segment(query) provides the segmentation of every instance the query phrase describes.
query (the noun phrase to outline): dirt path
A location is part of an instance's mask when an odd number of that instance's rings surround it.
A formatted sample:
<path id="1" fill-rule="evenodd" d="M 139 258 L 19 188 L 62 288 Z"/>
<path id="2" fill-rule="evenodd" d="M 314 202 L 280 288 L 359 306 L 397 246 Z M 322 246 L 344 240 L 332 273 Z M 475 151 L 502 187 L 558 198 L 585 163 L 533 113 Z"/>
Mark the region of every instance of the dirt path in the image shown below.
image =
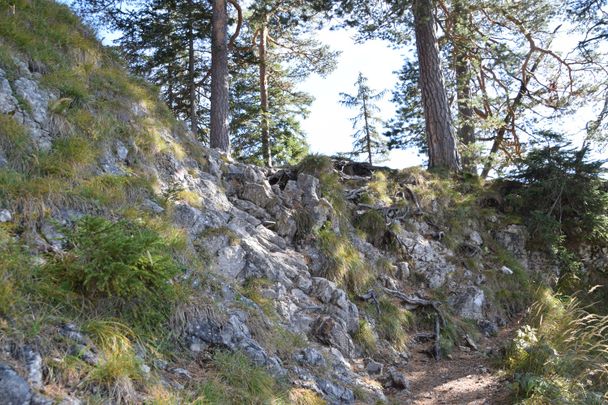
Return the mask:
<path id="1" fill-rule="evenodd" d="M 398 393 L 391 399 L 400 404 L 425 405 L 459 405 L 470 404 L 475 405 L 508 404 L 509 389 L 508 382 L 500 374 L 492 360 L 486 353 L 496 353 L 511 340 L 514 332 L 518 328 L 518 323 L 513 323 L 510 327 L 503 329 L 496 337 L 482 338 L 477 344 L 479 351 L 455 348 L 450 359 L 445 358 L 437 362 L 427 354 L 428 345 L 422 344 L 416 345 L 411 348 L 411 359 L 403 370 L 412 384 L 410 393 Z"/>

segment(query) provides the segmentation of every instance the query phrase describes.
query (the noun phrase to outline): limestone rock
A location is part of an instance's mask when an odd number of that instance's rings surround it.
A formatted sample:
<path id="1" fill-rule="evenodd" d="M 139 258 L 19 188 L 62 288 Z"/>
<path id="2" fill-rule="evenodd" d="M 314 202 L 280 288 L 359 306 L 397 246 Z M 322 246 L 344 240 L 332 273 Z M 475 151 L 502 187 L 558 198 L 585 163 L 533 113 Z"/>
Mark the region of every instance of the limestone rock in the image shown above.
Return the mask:
<path id="1" fill-rule="evenodd" d="M 298 176 L 297 183 L 298 187 L 302 192 L 302 201 L 305 206 L 314 206 L 318 204 L 319 200 L 318 192 L 319 186 L 319 180 L 315 177 L 301 172 Z"/>
<path id="2" fill-rule="evenodd" d="M 520 225 L 512 224 L 501 230 L 495 231 L 493 235 L 497 242 L 501 244 L 506 249 L 511 252 L 514 256 L 524 267 L 528 268 L 528 253 L 526 249 L 527 231 L 524 225 Z"/>
<path id="3" fill-rule="evenodd" d="M 483 290 L 475 286 L 470 286 L 464 290 L 456 293 L 449 297 L 448 302 L 454 309 L 459 316 L 467 319 L 478 320 L 484 317 L 483 311 L 486 300 Z"/>
<path id="4" fill-rule="evenodd" d="M 12 222 L 12 216 L 10 211 L 6 209 L 1 209 L 0 212 L 0 223 Z"/>
<path id="5" fill-rule="evenodd" d="M 350 357 L 354 352 L 354 345 L 344 325 L 328 316 L 320 316 L 313 326 L 311 333 L 318 341 L 329 346 L 334 347 L 341 351 L 346 356 Z"/>
<path id="6" fill-rule="evenodd" d="M 382 363 L 377 362 L 372 359 L 371 359 L 367 362 L 366 369 L 367 373 L 372 375 L 381 374 L 382 374 L 383 368 L 384 367 Z"/>
<path id="7" fill-rule="evenodd" d="M 29 405 L 32 395 L 29 387 L 26 381 L 20 376 L 8 365 L 0 363 L 0 397 L 2 405 Z"/>
<path id="8" fill-rule="evenodd" d="M 6 73 L 0 68 L 0 113 L 7 114 L 13 112 L 17 109 L 18 103 L 17 99 L 14 97 L 12 89 L 9 82 L 6 77 Z"/>
<path id="9" fill-rule="evenodd" d="M 27 379 L 30 385 L 35 388 L 41 388 L 43 384 L 42 359 L 41 355 L 35 350 L 29 346 L 24 346 L 21 351 L 22 355 L 28 374 Z"/>
<path id="10" fill-rule="evenodd" d="M 388 368 L 388 381 L 392 387 L 399 389 L 406 390 L 410 390 L 411 386 L 411 383 L 404 374 L 393 367 Z"/>
<path id="11" fill-rule="evenodd" d="M 453 256 L 453 253 L 438 241 L 429 240 L 417 233 L 413 233 L 403 229 L 397 236 L 403 245 L 407 248 L 414 263 L 414 267 L 413 271 L 424 278 L 430 288 L 437 288 L 443 286 L 448 279 L 449 275 L 456 270 L 455 266 L 447 260 L 447 257 Z"/>

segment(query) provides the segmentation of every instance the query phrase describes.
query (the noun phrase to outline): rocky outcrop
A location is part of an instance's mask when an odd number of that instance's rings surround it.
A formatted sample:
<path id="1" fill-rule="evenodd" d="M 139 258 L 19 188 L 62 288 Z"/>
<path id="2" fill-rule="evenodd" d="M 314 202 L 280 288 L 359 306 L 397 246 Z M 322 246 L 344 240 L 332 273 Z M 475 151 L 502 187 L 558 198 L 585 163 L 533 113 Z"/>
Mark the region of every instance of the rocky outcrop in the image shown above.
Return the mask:
<path id="1" fill-rule="evenodd" d="M 409 200 L 402 196 L 399 203 L 410 208 L 366 205 L 365 210 L 376 210 L 387 226 L 385 234 L 394 245 L 391 249 L 362 235 L 334 209 L 336 201 L 321 192 L 320 179 L 296 169 L 272 170 L 244 164 L 202 146 L 179 124 L 172 127 L 156 123 L 155 135 L 165 147 L 145 155 L 142 146 L 128 136 L 105 140 L 92 172 L 125 180 L 137 176 L 149 178 L 152 185 L 135 199 L 141 211 L 183 231 L 189 251 L 206 263 L 204 276 L 185 268 L 182 282 L 191 282 L 196 295 L 188 312 L 174 332 L 182 346 L 197 354 L 218 350 L 239 351 L 278 378 L 287 378 L 295 385 L 320 393 L 330 404 L 354 403 L 356 392 L 363 392 L 367 401 L 386 400 L 382 386 L 407 391 L 411 385 L 401 370 L 407 357 L 402 348 L 397 349 L 376 331 L 372 333 L 380 354 L 368 354 L 357 336 L 364 319 L 371 328 L 379 328 L 381 312 L 392 305 L 412 310 L 427 305 L 440 312 L 434 301 L 423 299 L 399 301 L 399 295 L 382 295 L 388 290 L 399 293 L 416 289 L 420 296 L 433 295 L 439 290 L 447 297 L 444 303 L 457 316 L 475 321 L 491 334 L 495 329 L 484 284 L 483 266 L 469 270 L 455 248 L 450 249 L 444 241 L 444 233 L 423 218 L 421 206 L 411 191 Z M 29 132 L 36 149 L 48 150 L 61 132 L 52 107 L 60 100 L 56 91 L 43 87 L 38 73 L 30 71 L 26 63 L 16 59 L 15 78 L 0 69 L 0 113 L 9 115 Z M 26 345 L 19 348 L 15 361 L 21 362 L 23 378 L 9 365 L 0 364 L 0 398 L 7 404 L 46 403 L 38 391 L 44 388 L 43 359 L 46 354 Z M 121 213 L 99 206 L 63 206 L 59 203 L 48 208 L 48 216 L 36 221 L 27 239 L 33 252 L 62 255 L 68 248 L 59 225 L 69 227 L 74 219 L 90 213 L 118 218 Z M 324 267 L 328 259 L 315 238 L 322 228 L 347 241 L 356 251 L 360 271 L 371 274 L 364 287 L 370 291 L 345 291 L 345 285 L 329 279 Z M 56 329 L 66 352 L 92 367 L 99 366 L 101 352 L 75 323 L 67 323 Z M 346 196 L 353 196 L 342 209 L 357 213 L 356 200 L 365 190 L 375 167 L 337 162 Z M 494 238 L 514 255 L 524 265 L 539 267 L 543 257 L 531 255 L 526 249 L 526 232 L 522 226 L 510 225 L 493 233 Z M 479 225 L 467 231 L 463 242 L 481 262 L 488 236 Z M 152 114 L 146 104 L 134 99 L 121 112 L 120 121 L 132 123 Z M 302 346 L 279 351 L 274 340 L 280 331 L 297 336 Z M 147 364 L 185 378 L 192 378 L 186 369 L 155 359 Z M 11 223 L 21 214 L 0 206 L 0 223 Z M 0 141 L 0 168 L 8 162 L 8 152 Z M 431 212 L 437 215 L 441 208 L 436 200 L 431 202 Z M 257 290 L 248 298 L 246 289 L 253 284 Z M 152 369 L 142 361 L 141 367 L 147 375 Z"/>

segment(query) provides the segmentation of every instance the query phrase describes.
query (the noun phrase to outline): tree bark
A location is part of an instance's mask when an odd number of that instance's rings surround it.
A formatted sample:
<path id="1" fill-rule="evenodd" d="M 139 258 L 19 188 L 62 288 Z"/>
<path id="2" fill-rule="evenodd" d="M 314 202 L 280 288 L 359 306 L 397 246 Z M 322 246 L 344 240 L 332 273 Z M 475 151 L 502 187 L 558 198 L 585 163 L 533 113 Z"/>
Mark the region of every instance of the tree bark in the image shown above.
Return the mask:
<path id="1" fill-rule="evenodd" d="M 457 85 L 456 91 L 457 95 L 458 116 L 459 126 L 457 132 L 457 138 L 466 147 L 472 146 L 475 142 L 475 128 L 473 124 L 474 111 L 471 105 L 472 94 L 470 84 L 472 76 L 471 66 L 469 62 L 466 48 L 463 44 L 467 39 L 463 32 L 466 29 L 468 21 L 468 13 L 465 7 L 463 0 L 455 0 L 453 9 L 454 19 L 453 47 L 454 69 Z M 462 157 L 463 168 L 466 172 L 476 172 L 474 158 L 468 153 Z"/>
<path id="2" fill-rule="evenodd" d="M 230 143 L 228 130 L 229 102 L 228 48 L 227 25 L 227 4 L 226 0 L 213 0 L 212 23 L 212 52 L 211 75 L 211 112 L 210 135 L 210 144 L 211 148 L 216 148 L 226 153 L 230 153 Z"/>
<path id="3" fill-rule="evenodd" d="M 460 167 L 459 157 L 452 127 L 449 106 L 440 63 L 438 46 L 435 32 L 432 0 L 414 0 L 413 9 L 415 28 L 416 45 L 420 70 L 419 84 L 421 92 L 429 154 L 429 168 L 443 168 L 453 171 L 458 171 Z"/>
<path id="4" fill-rule="evenodd" d="M 272 167 L 272 159 L 269 130 L 269 120 L 268 113 L 269 109 L 268 92 L 267 58 L 267 50 L 268 28 L 265 22 L 260 31 L 260 37 L 258 46 L 259 60 L 259 80 L 260 98 L 261 120 L 261 131 L 262 151 L 264 163 L 267 167 Z"/>

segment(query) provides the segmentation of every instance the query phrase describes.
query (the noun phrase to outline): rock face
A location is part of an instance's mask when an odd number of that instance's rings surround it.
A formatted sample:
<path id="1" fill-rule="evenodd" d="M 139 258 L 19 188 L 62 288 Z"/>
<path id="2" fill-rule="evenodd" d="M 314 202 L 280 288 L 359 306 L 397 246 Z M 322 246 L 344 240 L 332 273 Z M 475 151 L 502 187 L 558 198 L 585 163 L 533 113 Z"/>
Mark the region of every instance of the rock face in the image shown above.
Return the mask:
<path id="1" fill-rule="evenodd" d="M 447 282 L 449 275 L 456 270 L 455 266 L 446 259 L 455 254 L 438 241 L 426 239 L 423 235 L 405 230 L 402 230 L 398 237 L 401 243 L 406 247 L 414 262 L 414 267 L 413 272 L 424 278 L 429 288 L 437 288 L 442 286 Z"/>

